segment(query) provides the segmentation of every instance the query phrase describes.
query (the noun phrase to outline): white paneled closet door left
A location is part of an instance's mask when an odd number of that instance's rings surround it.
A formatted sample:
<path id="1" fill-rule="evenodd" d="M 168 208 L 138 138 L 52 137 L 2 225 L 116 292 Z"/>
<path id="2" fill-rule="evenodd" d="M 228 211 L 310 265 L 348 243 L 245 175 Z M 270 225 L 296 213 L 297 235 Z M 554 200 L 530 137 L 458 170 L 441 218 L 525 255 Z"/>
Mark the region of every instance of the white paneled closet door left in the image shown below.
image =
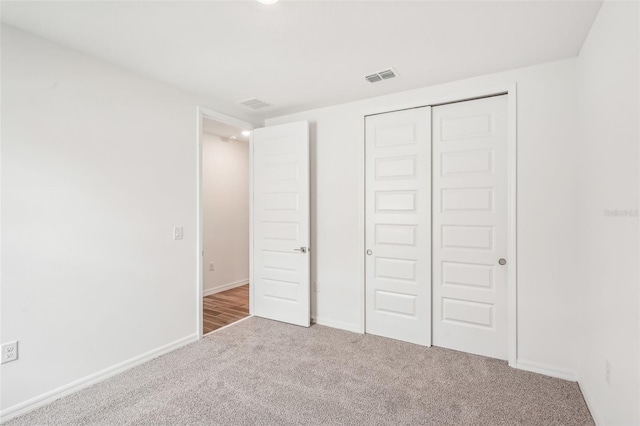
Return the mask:
<path id="1" fill-rule="evenodd" d="M 365 257 L 366 281 L 366 332 L 373 334 L 427 346 L 431 345 L 431 206 L 430 202 L 431 126 L 431 107 L 418 108 L 366 117 L 366 148 L 366 253 Z"/>

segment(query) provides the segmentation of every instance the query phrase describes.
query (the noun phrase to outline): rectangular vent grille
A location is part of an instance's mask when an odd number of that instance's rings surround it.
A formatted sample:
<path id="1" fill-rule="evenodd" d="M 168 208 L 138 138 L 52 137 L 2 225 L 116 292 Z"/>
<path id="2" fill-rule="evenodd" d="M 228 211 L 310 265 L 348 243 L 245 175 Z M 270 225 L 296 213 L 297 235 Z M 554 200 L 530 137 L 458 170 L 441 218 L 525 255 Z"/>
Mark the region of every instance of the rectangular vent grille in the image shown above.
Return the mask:
<path id="1" fill-rule="evenodd" d="M 375 83 L 381 81 L 397 77 L 398 75 L 396 71 L 392 68 L 384 70 L 365 76 L 366 80 L 371 83 Z"/>
<path id="2" fill-rule="evenodd" d="M 367 81 L 368 81 L 371 83 L 376 83 L 374 82 L 382 81 L 382 77 L 380 75 L 376 74 L 372 74 L 365 77 Z"/>
<path id="3" fill-rule="evenodd" d="M 265 102 L 255 98 L 251 98 L 251 99 L 244 100 L 239 102 L 239 104 L 246 106 L 253 109 L 258 109 L 270 106 L 272 105 Z"/>

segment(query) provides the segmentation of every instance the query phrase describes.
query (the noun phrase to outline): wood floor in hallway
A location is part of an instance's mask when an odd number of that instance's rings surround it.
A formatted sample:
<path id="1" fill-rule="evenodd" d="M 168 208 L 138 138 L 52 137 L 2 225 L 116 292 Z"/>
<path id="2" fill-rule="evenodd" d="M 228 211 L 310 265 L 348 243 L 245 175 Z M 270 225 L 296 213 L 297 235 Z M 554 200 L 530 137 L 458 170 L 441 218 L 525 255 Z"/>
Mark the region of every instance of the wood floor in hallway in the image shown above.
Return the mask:
<path id="1" fill-rule="evenodd" d="M 210 332 L 249 316 L 249 284 L 207 296 L 203 298 L 203 335 Z"/>

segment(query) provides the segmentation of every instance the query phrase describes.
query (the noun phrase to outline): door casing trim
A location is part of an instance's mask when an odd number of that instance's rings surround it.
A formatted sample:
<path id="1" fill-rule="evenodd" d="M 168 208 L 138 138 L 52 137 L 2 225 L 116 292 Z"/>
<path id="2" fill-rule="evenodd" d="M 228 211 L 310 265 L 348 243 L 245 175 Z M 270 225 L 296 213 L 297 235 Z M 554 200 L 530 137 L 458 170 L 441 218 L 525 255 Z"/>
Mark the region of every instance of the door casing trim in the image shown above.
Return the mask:
<path id="1" fill-rule="evenodd" d="M 203 289 L 204 271 L 203 252 L 204 248 L 203 239 L 203 187 L 202 183 L 203 179 L 203 163 L 202 159 L 203 139 L 203 127 L 202 123 L 203 119 L 210 119 L 239 128 L 250 130 L 255 128 L 254 124 L 215 111 L 201 106 L 196 106 L 196 113 L 197 122 L 196 161 L 197 178 L 196 185 L 196 208 L 197 216 L 196 220 L 197 238 L 196 250 L 197 261 L 196 298 L 196 333 L 198 341 L 203 338 Z M 252 219 L 252 202 L 253 184 L 250 176 L 250 188 L 249 193 L 250 201 L 249 210 Z M 250 315 L 253 315 L 253 296 L 251 291 L 254 287 L 250 285 Z M 250 245 L 250 275 L 252 270 L 251 243 Z M 251 232 L 250 228 L 250 241 L 252 241 Z M 252 157 L 250 154 L 250 163 Z"/>

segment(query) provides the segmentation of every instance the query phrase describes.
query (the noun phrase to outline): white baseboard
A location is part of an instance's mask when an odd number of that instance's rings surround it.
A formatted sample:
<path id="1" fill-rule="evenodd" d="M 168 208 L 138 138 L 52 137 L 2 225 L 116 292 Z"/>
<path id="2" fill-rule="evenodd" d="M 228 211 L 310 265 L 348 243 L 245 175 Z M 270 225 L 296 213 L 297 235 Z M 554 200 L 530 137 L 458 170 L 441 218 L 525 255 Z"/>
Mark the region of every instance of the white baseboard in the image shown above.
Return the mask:
<path id="1" fill-rule="evenodd" d="M 343 330 L 357 333 L 362 334 L 360 331 L 360 327 L 356 324 L 352 324 L 319 317 L 312 318 L 316 324 L 329 327 Z"/>
<path id="2" fill-rule="evenodd" d="M 587 387 L 583 382 L 579 380 L 578 385 L 581 391 L 584 398 L 586 404 L 590 412 L 596 426 L 604 425 L 595 406 L 593 399 L 590 394 Z"/>
<path id="3" fill-rule="evenodd" d="M 527 371 L 541 374 L 565 380 L 574 382 L 578 382 L 578 375 L 574 372 L 561 369 L 554 366 L 518 359 L 515 364 L 515 368 Z"/>
<path id="4" fill-rule="evenodd" d="M 0 423 L 4 422 L 32 411 L 36 409 L 51 403 L 56 400 L 74 393 L 105 380 L 120 373 L 191 343 L 195 342 L 199 339 L 196 333 L 137 356 L 108 368 L 102 370 L 80 379 L 67 384 L 8 408 L 0 412 Z"/>
<path id="5" fill-rule="evenodd" d="M 212 289 L 204 290 L 203 293 L 203 297 L 204 297 L 224 291 L 228 290 L 244 285 L 249 284 L 249 278 L 241 280 L 234 282 L 225 284 L 221 286 L 216 287 Z"/>

